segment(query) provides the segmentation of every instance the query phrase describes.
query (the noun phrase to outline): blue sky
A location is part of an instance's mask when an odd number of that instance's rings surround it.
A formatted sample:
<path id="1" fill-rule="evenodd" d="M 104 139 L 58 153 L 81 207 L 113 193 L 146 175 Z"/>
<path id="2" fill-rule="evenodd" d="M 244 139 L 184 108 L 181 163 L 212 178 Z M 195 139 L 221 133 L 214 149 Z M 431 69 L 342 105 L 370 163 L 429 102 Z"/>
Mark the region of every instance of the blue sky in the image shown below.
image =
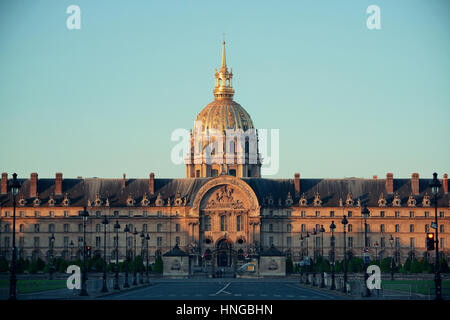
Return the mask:
<path id="1" fill-rule="evenodd" d="M 450 171 L 449 123 L 450 115 L 450 1 L 359 0 L 351 1 L 120 1 L 93 0 L 49 1 L 3 1 L 0 5 L 0 171 L 28 178 L 31 172 L 38 172 L 40 177 L 54 177 L 55 172 L 63 172 L 64 177 L 120 177 L 124 172 L 129 177 L 147 177 L 152 170 L 158 177 L 185 178 L 185 166 L 171 164 L 170 153 L 175 144 L 169 140 L 175 128 L 191 128 L 198 113 L 213 99 L 214 69 L 220 65 L 222 33 L 226 33 L 228 66 L 233 68 L 235 98 L 250 114 L 257 128 L 280 129 L 280 170 L 273 178 L 292 178 L 296 171 L 303 177 L 325 178 L 385 176 L 386 172 L 393 172 L 395 177 L 410 177 L 412 172 L 419 172 L 422 178 Z M 81 7 L 81 30 L 68 30 L 66 9 L 71 3 Z M 381 8 L 381 30 L 368 30 L 366 8 L 373 3 Z"/>

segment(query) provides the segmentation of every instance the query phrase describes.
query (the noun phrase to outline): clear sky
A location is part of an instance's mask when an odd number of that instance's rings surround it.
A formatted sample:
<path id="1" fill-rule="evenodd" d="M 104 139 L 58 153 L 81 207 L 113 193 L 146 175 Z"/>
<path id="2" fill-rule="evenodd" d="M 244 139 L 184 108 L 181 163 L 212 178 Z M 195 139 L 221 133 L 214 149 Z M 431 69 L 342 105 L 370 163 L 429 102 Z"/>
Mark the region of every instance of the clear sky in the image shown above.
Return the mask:
<path id="1" fill-rule="evenodd" d="M 222 33 L 226 34 L 228 67 L 233 67 L 235 98 L 250 114 L 257 128 L 280 129 L 280 168 L 276 178 L 292 178 L 296 171 L 303 177 L 325 178 L 385 176 L 386 172 L 394 172 L 394 177 L 410 177 L 412 172 L 419 172 L 421 178 L 431 178 L 433 172 L 450 173 L 449 121 L 450 117 L 450 1 L 357 0 L 285 1 L 242 0 L 212 1 L 141 1 L 73 0 L 33 1 L 1 0 L 0 5 L 0 171 L 29 178 L 30 172 L 38 172 L 40 177 L 54 177 L 55 172 L 63 172 L 64 177 L 121 177 L 124 172 L 128 177 L 145 178 L 153 171 L 157 177 L 185 178 L 185 166 L 171 164 L 170 153 L 175 144 L 169 140 L 175 128 L 192 128 L 196 115 L 213 99 L 214 69 L 220 65 Z M 81 8 L 81 30 L 68 30 L 66 8 L 73 3 Z M 381 8 L 381 30 L 368 30 L 366 8 L 373 3 Z"/>

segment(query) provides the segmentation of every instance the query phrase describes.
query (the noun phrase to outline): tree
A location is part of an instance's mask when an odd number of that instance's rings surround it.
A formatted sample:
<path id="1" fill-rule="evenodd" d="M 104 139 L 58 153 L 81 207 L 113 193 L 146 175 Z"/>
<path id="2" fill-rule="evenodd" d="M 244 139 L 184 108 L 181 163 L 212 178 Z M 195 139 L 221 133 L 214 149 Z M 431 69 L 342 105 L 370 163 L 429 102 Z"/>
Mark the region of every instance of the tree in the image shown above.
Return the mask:
<path id="1" fill-rule="evenodd" d="M 406 272 L 410 272 L 411 268 L 411 259 L 409 258 L 408 257 L 403 266 L 404 271 Z"/>
<path id="2" fill-rule="evenodd" d="M 421 263 L 415 258 L 414 258 L 411 263 L 410 270 L 411 273 L 421 273 L 423 271 L 423 267 Z"/>
<path id="3" fill-rule="evenodd" d="M 291 258 L 292 257 L 288 257 L 286 260 L 286 273 L 289 274 L 293 272 L 294 271 L 294 267 L 293 262 Z"/>
<path id="4" fill-rule="evenodd" d="M 160 255 L 156 257 L 155 263 L 153 269 L 154 272 L 161 273 L 163 272 L 163 261 Z"/>
<path id="5" fill-rule="evenodd" d="M 382 259 L 381 263 L 380 261 L 380 266 L 381 272 L 386 273 L 391 272 L 392 266 L 391 267 L 392 259 L 389 257 Z"/>
<path id="6" fill-rule="evenodd" d="M 8 262 L 4 256 L 0 257 L 0 272 L 5 272 L 9 271 L 9 267 Z"/>
<path id="7" fill-rule="evenodd" d="M 447 273 L 449 272 L 449 267 L 447 261 L 443 258 L 441 258 L 440 263 L 440 267 L 439 265 L 440 272 Z"/>

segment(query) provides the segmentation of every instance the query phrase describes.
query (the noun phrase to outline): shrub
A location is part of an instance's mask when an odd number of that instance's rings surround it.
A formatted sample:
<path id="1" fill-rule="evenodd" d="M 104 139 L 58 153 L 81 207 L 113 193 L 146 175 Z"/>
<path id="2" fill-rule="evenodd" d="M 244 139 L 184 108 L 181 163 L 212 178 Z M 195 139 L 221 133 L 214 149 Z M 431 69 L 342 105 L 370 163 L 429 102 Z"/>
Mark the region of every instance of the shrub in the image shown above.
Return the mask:
<path id="1" fill-rule="evenodd" d="M 294 267 L 293 262 L 291 258 L 292 257 L 288 257 L 286 260 L 286 273 L 292 273 L 294 271 Z"/>
<path id="2" fill-rule="evenodd" d="M 161 273 L 163 272 L 163 261 L 161 257 L 162 256 L 158 256 L 155 261 L 155 263 L 153 269 L 154 272 Z"/>
<path id="3" fill-rule="evenodd" d="M 3 257 L 0 257 L 0 272 L 5 272 L 9 271 L 9 267 L 8 262 L 5 257 L 1 256 Z"/>

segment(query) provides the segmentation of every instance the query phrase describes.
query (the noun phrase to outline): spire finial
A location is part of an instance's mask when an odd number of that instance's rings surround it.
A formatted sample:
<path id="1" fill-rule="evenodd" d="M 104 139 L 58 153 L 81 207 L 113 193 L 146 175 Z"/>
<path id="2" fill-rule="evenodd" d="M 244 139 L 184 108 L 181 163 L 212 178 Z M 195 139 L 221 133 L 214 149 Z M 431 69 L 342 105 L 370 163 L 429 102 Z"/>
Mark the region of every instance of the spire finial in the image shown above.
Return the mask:
<path id="1" fill-rule="evenodd" d="M 223 43 L 222 60 L 221 71 L 227 69 L 226 62 L 225 45 L 225 32 L 223 35 Z"/>

